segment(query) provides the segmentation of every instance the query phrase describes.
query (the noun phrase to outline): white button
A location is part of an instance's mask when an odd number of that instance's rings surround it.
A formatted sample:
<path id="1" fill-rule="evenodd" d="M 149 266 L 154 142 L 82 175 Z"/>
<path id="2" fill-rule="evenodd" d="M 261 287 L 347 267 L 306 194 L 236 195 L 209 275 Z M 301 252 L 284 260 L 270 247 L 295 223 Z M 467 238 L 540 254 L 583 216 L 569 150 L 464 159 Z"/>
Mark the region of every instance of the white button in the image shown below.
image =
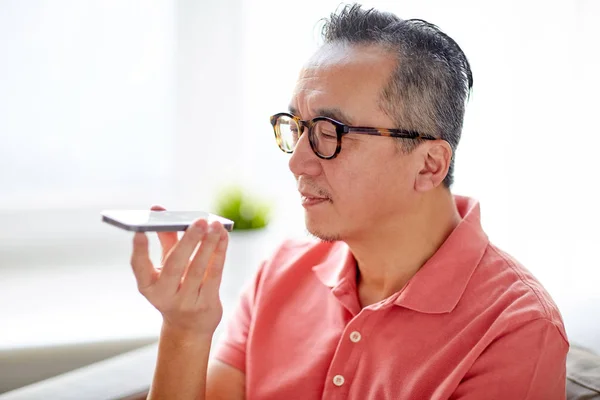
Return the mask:
<path id="1" fill-rule="evenodd" d="M 334 385 L 338 386 L 338 387 L 343 385 L 345 381 L 344 377 L 341 375 L 336 375 L 335 377 L 334 375 L 333 381 Z"/>
<path id="2" fill-rule="evenodd" d="M 357 331 L 353 331 L 350 335 L 350 340 L 354 343 L 356 343 L 360 341 L 361 339 L 361 334 Z"/>

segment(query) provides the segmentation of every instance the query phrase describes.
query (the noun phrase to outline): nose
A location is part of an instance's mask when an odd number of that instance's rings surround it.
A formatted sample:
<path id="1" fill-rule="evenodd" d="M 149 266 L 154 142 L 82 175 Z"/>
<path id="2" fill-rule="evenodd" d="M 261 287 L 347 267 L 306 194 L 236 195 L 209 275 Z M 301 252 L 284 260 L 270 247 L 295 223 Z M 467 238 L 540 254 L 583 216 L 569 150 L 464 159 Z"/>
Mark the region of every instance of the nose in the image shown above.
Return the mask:
<path id="1" fill-rule="evenodd" d="M 307 127 L 304 127 L 303 133 L 300 137 L 289 161 L 289 170 L 297 177 L 304 175 L 315 176 L 319 175 L 321 171 L 320 159 L 315 155 L 310 145 L 308 131 Z"/>

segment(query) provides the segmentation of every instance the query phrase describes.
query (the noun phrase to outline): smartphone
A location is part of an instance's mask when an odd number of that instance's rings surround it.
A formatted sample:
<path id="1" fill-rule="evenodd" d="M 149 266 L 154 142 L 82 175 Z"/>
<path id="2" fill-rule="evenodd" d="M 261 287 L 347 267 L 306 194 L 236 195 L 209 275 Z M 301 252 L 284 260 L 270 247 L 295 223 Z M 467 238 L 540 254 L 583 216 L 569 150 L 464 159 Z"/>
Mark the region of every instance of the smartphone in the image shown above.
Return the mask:
<path id="1" fill-rule="evenodd" d="M 217 215 L 202 211 L 162 211 L 140 210 L 106 210 L 101 212 L 102 221 L 128 231 L 141 232 L 163 232 L 184 231 L 197 219 L 201 218 L 207 220 L 209 224 L 213 221 L 219 221 L 227 231 L 231 232 L 233 229 L 234 222 L 230 220 Z"/>

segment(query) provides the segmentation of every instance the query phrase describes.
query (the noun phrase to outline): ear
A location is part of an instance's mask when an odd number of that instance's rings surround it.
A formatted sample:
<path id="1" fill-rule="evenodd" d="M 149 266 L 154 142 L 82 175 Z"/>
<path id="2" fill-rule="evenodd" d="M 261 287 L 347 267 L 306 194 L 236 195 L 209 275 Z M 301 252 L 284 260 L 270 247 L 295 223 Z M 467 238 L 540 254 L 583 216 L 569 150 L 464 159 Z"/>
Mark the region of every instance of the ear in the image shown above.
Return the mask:
<path id="1" fill-rule="evenodd" d="M 433 189 L 441 185 L 447 174 L 449 169 L 452 156 L 452 150 L 449 144 L 443 140 L 434 140 L 436 141 L 427 142 L 422 145 L 422 163 L 415 180 L 415 190 L 419 192 L 425 192 Z"/>

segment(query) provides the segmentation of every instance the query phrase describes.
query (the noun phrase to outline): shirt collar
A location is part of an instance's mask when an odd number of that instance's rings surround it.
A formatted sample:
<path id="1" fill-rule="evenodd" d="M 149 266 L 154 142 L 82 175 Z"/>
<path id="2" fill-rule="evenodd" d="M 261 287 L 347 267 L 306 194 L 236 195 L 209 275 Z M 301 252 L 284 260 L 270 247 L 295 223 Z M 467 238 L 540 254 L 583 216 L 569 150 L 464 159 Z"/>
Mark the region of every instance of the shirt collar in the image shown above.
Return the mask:
<path id="1" fill-rule="evenodd" d="M 352 277 L 356 278 L 356 262 L 347 244 L 343 242 L 339 241 L 332 246 L 326 259 L 321 263 L 316 265 L 312 268 L 323 284 L 332 288 L 338 286 L 344 281 L 348 280 Z"/>
<path id="2" fill-rule="evenodd" d="M 420 312 L 434 314 L 451 312 L 459 301 L 475 269 L 483 256 L 489 241 L 481 226 L 479 202 L 469 198 L 455 195 L 454 197 L 458 211 L 462 220 L 437 251 L 420 269 L 410 280 L 401 291 L 391 296 L 394 304 Z M 356 278 L 356 265 L 355 260 L 347 245 L 342 242 L 336 242 L 330 249 L 329 255 L 324 262 L 314 266 L 313 270 L 321 281 L 327 286 L 332 288 L 337 287 L 348 281 Z"/>

